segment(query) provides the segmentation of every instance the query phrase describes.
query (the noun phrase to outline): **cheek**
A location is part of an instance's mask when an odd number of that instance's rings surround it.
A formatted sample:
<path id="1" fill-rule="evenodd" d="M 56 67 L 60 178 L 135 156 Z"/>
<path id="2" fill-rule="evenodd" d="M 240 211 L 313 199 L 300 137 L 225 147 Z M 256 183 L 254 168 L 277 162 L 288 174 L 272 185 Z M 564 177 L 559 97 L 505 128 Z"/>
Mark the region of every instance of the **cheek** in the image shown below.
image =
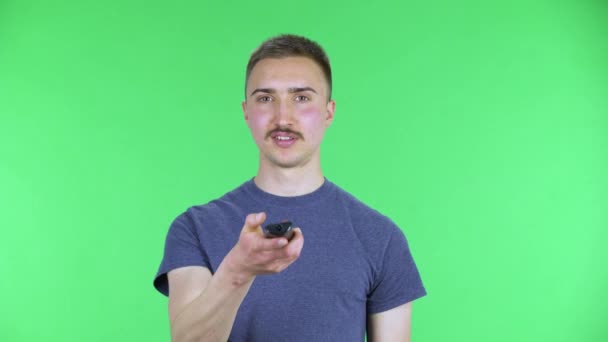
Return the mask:
<path id="1" fill-rule="evenodd" d="M 266 108 L 259 106 L 253 106 L 249 108 L 248 113 L 250 119 L 253 120 L 259 121 L 268 116 L 269 111 L 268 108 Z"/>
<path id="2" fill-rule="evenodd" d="M 308 106 L 303 108 L 299 112 L 299 118 L 298 122 L 300 126 L 308 131 L 311 138 L 317 139 L 315 137 L 322 136 L 325 128 L 325 113 L 322 108 L 314 106 Z"/>
<path id="3" fill-rule="evenodd" d="M 320 108 L 316 105 L 312 103 L 308 103 L 310 104 L 305 104 L 301 105 L 298 109 L 298 111 L 301 116 L 306 118 L 311 117 L 317 116 L 321 114 L 321 112 Z"/>
<path id="4" fill-rule="evenodd" d="M 310 105 L 308 106 L 302 106 L 298 111 L 298 119 L 299 123 L 308 126 L 314 126 L 318 124 L 318 122 L 322 121 L 324 117 L 324 112 L 317 106 Z"/>
<path id="5" fill-rule="evenodd" d="M 263 109 L 256 108 L 249 111 L 248 116 L 248 125 L 252 133 L 256 140 L 264 139 L 262 138 L 266 135 L 266 131 L 270 121 L 271 115 L 268 111 Z"/>

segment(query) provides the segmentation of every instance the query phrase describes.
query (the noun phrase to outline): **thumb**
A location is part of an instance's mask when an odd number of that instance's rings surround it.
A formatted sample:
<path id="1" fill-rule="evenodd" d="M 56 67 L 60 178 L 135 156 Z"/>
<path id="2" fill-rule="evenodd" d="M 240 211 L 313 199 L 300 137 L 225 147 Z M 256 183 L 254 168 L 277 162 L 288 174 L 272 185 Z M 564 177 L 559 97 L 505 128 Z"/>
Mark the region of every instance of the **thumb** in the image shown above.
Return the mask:
<path id="1" fill-rule="evenodd" d="M 244 229 L 250 231 L 255 231 L 265 220 L 266 216 L 264 212 L 259 212 L 261 213 L 254 213 L 247 215 L 245 222 Z"/>

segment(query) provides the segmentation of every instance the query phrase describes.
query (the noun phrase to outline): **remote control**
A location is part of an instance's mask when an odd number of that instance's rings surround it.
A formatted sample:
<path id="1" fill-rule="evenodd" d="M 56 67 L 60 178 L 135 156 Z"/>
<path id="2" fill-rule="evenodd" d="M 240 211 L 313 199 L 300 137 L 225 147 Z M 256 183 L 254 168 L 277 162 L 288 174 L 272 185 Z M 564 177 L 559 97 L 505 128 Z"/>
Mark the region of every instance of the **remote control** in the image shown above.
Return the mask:
<path id="1" fill-rule="evenodd" d="M 294 233 L 291 221 L 284 221 L 282 222 L 273 224 L 269 224 L 263 227 L 264 236 L 267 238 L 285 237 L 290 241 Z"/>

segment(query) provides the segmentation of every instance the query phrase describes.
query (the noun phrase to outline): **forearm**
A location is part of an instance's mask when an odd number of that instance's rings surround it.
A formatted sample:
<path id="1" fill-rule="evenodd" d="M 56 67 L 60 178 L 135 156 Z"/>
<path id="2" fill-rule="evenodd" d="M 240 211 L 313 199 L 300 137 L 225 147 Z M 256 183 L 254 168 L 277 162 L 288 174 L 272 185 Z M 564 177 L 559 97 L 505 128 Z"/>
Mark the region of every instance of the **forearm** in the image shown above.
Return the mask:
<path id="1" fill-rule="evenodd" d="M 174 278 L 173 283 L 177 284 L 177 295 L 175 305 L 171 306 L 171 297 L 169 311 L 172 318 L 171 327 L 172 342 L 213 342 L 218 341 L 225 342 L 230 335 L 238 310 L 249 290 L 254 280 L 256 275 L 271 274 L 281 272 L 298 258 L 304 242 L 303 236 L 299 228 L 295 228 L 293 237 L 290 242 L 284 238 L 267 239 L 262 236 L 260 225 L 265 219 L 265 213 L 248 214 L 237 244 L 226 256 L 212 277 L 208 272 L 197 282 L 193 280 Z M 187 291 L 199 289 L 200 293 Z M 169 286 L 171 292 L 171 277 Z"/>
<path id="2" fill-rule="evenodd" d="M 233 326 L 237 311 L 248 292 L 254 280 L 254 276 L 245 276 L 231 270 L 228 259 L 225 259 L 220 265 L 207 286 L 200 295 L 179 313 L 171 324 L 172 342 L 227 341 Z"/>

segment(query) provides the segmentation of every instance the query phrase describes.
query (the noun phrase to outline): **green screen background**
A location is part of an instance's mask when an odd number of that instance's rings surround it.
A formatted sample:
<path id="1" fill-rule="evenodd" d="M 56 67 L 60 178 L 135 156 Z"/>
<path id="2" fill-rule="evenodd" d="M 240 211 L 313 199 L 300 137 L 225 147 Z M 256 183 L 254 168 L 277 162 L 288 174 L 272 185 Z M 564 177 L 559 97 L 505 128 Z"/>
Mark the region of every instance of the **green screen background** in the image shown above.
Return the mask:
<path id="1" fill-rule="evenodd" d="M 320 42 L 329 54 L 333 65 L 336 118 L 322 146 L 325 176 L 396 221 L 406 234 L 430 295 L 414 303 L 413 341 L 608 341 L 608 294 L 608 47 L 608 5 L 601 1 L 432 1 L 352 3 L 311 0 L 306 3 L 213 1 L 5 1 L 0 1 L 0 230 L 0 341 L 169 341 L 166 299 L 152 288 L 169 223 L 189 206 L 214 199 L 253 176 L 257 169 L 257 150 L 244 123 L 240 107 L 245 65 L 250 52 L 263 40 L 278 33 L 300 33 Z"/>

